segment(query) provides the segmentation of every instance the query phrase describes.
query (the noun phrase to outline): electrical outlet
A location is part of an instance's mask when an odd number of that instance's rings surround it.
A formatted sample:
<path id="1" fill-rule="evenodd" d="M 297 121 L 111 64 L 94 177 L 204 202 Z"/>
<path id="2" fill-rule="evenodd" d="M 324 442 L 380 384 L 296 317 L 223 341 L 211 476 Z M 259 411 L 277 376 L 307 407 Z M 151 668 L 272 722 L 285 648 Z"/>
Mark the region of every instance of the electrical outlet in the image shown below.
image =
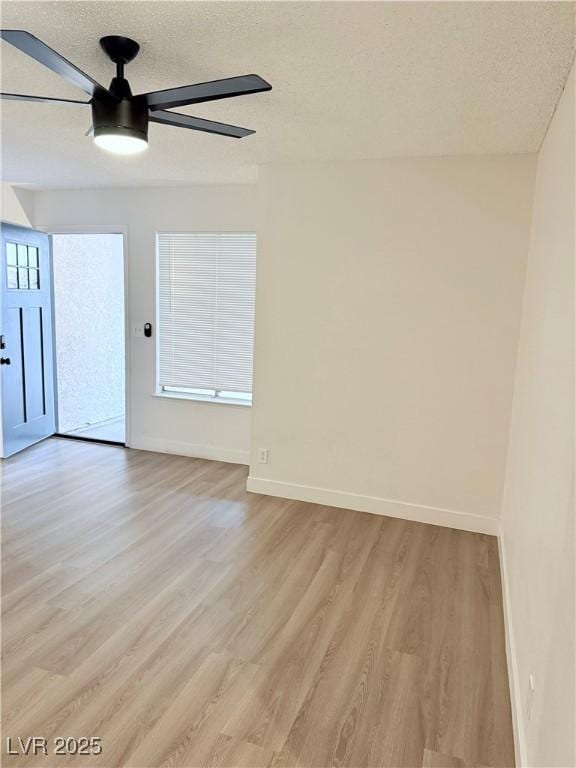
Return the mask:
<path id="1" fill-rule="evenodd" d="M 266 448 L 260 448 L 258 451 L 258 463 L 263 464 L 267 464 L 269 460 L 269 450 Z"/>
<path id="2" fill-rule="evenodd" d="M 529 682 L 527 700 L 527 719 L 530 720 L 532 719 L 533 706 L 535 693 L 535 681 L 534 676 L 531 672 L 529 675 Z"/>
<path id="3" fill-rule="evenodd" d="M 133 337 L 144 337 L 144 323 L 139 322 L 134 324 L 132 329 L 132 333 Z"/>

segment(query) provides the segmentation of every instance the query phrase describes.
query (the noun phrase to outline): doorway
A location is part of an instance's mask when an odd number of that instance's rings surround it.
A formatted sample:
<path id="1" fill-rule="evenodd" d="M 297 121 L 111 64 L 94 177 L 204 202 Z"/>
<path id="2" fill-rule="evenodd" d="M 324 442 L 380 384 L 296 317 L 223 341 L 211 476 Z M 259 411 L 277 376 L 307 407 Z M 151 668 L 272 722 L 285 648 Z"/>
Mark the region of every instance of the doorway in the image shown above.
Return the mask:
<path id="1" fill-rule="evenodd" d="M 53 234 L 52 239 L 53 293 L 57 434 L 71 438 L 125 444 L 125 335 L 124 238 L 122 234 L 106 233 L 75 234 Z"/>

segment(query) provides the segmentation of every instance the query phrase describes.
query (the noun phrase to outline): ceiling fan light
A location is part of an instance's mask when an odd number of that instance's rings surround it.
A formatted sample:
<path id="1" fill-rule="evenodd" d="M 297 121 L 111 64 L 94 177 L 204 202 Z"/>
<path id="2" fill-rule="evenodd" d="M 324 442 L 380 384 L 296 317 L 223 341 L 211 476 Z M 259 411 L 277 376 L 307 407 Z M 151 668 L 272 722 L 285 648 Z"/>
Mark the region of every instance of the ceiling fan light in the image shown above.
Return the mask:
<path id="1" fill-rule="evenodd" d="M 148 107 L 142 100 L 125 98 L 116 99 L 105 94 L 93 96 L 92 105 L 92 115 L 94 130 L 94 141 L 100 147 L 112 153 L 122 155 L 130 155 L 139 153 L 146 149 L 148 144 Z"/>
<path id="2" fill-rule="evenodd" d="M 97 146 L 112 153 L 122 155 L 130 155 L 137 154 L 145 150 L 148 146 L 147 141 L 142 138 L 121 133 L 111 131 L 107 133 L 101 132 L 94 136 L 94 140 Z"/>

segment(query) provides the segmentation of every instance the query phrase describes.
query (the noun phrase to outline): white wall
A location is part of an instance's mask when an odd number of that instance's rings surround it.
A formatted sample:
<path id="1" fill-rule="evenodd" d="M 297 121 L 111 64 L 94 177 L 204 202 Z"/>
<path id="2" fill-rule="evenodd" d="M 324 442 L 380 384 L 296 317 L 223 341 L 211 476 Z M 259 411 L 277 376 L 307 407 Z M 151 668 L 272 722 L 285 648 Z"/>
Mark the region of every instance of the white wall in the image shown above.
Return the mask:
<path id="1" fill-rule="evenodd" d="M 32 227 L 30 217 L 33 204 L 33 193 L 27 190 L 16 189 L 9 185 L 3 182 L 1 186 L 0 209 L 0 220 L 13 224 L 26 227 Z"/>
<path id="2" fill-rule="evenodd" d="M 510 446 L 502 515 L 506 574 L 516 655 L 520 729 L 524 732 L 528 766 L 576 766 L 574 742 L 575 709 L 574 704 L 574 534 L 574 230 L 575 224 L 574 77 L 572 73 L 538 157 L 533 213 L 510 438 Z M 528 719 L 529 674 L 536 678 L 532 718 Z"/>
<path id="3" fill-rule="evenodd" d="M 533 186 L 534 156 L 479 157 L 376 161 L 340 165 L 266 166 L 260 171 L 254 405 L 249 489 L 392 514 L 413 513 L 384 499 L 449 511 L 419 510 L 419 516 L 448 524 L 493 532 L 500 511 Z M 269 464 L 257 464 L 259 446 L 270 449 Z"/>
<path id="4" fill-rule="evenodd" d="M 206 186 L 182 188 L 84 190 L 37 192 L 34 202 L 34 225 L 51 231 L 64 230 L 71 227 L 104 227 L 114 232 L 114 227 L 128 227 L 129 301 L 131 324 L 149 321 L 155 324 L 156 298 L 156 264 L 155 231 L 254 231 L 256 227 L 256 206 L 255 187 L 246 185 Z M 248 463 L 251 408 L 245 407 L 172 400 L 154 396 L 156 381 L 156 339 L 130 337 L 129 347 L 131 376 L 129 427 L 129 443 L 132 447 L 168 451 L 222 460 Z"/>
<path id="5" fill-rule="evenodd" d="M 87 425 L 125 416 L 125 332 L 123 236 L 119 234 L 54 235 L 52 244 L 57 384 L 58 432 L 67 432 Z"/>

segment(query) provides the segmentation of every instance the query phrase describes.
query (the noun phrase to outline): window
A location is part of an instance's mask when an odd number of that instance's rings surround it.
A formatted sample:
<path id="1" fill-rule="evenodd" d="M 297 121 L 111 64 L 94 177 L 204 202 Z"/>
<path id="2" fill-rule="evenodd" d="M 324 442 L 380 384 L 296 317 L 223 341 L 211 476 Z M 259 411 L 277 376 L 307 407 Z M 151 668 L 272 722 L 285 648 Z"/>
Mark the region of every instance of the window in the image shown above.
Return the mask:
<path id="1" fill-rule="evenodd" d="M 159 271 L 159 385 L 161 392 L 178 397 L 187 397 L 232 403 L 251 404 L 256 258 L 256 235 L 252 233 L 160 233 L 158 237 Z"/>
<path id="2" fill-rule="evenodd" d="M 32 290 L 37 290 L 40 288 L 39 277 L 39 271 L 38 248 L 33 246 L 27 246 L 23 244 L 6 243 L 6 251 L 7 289 Z"/>

